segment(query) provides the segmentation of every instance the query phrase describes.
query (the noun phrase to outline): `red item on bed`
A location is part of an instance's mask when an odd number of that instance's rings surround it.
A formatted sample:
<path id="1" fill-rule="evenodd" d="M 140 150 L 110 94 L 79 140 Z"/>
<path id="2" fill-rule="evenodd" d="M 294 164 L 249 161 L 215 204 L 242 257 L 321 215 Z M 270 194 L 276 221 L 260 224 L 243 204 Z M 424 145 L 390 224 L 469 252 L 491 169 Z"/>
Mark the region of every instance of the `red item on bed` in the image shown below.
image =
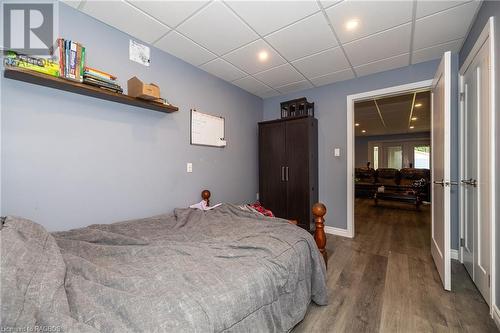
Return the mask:
<path id="1" fill-rule="evenodd" d="M 263 206 L 261 204 L 258 200 L 256 203 L 250 204 L 250 206 L 265 216 L 270 217 L 274 217 L 274 215 L 271 210 L 267 209 Z"/>

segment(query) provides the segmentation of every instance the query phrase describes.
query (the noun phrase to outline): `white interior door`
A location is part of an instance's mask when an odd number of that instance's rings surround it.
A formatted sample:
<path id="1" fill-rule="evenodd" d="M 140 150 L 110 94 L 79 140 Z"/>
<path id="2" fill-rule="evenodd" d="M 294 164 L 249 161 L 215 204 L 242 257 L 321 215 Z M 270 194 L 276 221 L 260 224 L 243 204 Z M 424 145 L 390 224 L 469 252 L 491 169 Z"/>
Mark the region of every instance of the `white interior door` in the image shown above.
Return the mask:
<path id="1" fill-rule="evenodd" d="M 433 259 L 442 281 L 443 285 L 446 290 L 451 290 L 451 269 L 450 246 L 450 199 L 451 193 L 450 189 L 451 185 L 450 174 L 450 131 L 451 99 L 451 52 L 446 52 L 441 61 L 434 78 L 432 86 L 432 104 L 431 117 L 432 139 L 432 213 L 431 250 Z"/>
<path id="2" fill-rule="evenodd" d="M 473 71 L 467 71 L 463 77 L 463 112 L 462 119 L 463 125 L 462 132 L 464 136 L 462 142 L 463 169 L 461 183 L 462 209 L 462 213 L 464 217 L 462 250 L 463 248 L 463 263 L 472 278 L 473 277 L 474 267 L 474 231 L 477 220 L 477 186 L 475 185 L 477 181 L 477 148 L 478 142 L 477 123 L 477 77 Z"/>
<path id="3" fill-rule="evenodd" d="M 464 109 L 463 114 L 465 142 L 463 151 L 464 155 L 464 169 L 462 175 L 463 211 L 464 215 L 463 224 L 463 262 L 469 274 L 486 301 L 490 304 L 490 286 L 489 279 L 491 267 L 491 235 L 492 206 L 493 202 L 492 197 L 492 142 L 493 138 L 491 129 L 490 94 L 491 89 L 490 82 L 491 78 L 490 59 L 490 44 L 488 38 L 478 50 L 463 76 Z"/>

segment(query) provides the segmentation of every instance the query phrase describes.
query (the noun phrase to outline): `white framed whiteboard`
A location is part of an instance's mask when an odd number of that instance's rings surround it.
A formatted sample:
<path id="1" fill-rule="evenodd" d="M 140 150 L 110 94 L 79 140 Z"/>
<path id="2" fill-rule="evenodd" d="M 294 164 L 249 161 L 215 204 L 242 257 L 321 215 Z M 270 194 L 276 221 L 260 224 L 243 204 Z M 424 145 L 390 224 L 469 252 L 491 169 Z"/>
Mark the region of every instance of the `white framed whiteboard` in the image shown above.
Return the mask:
<path id="1" fill-rule="evenodd" d="M 191 145 L 199 145 L 217 147 L 226 147 L 225 132 L 225 120 L 223 117 L 206 114 L 192 109 L 191 112 Z"/>

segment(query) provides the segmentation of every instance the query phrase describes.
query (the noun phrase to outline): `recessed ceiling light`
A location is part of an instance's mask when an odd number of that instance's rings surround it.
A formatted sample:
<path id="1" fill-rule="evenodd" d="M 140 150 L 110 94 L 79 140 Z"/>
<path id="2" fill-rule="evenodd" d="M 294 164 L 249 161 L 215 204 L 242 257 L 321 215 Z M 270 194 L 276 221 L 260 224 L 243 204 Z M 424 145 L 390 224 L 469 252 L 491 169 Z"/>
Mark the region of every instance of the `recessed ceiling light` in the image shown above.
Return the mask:
<path id="1" fill-rule="evenodd" d="M 414 105 L 416 108 L 417 106 L 417 108 L 422 106 L 422 103 L 418 103 Z"/>
<path id="2" fill-rule="evenodd" d="M 415 117 L 412 117 L 411 120 L 413 121 L 415 121 L 419 118 Z"/>
<path id="3" fill-rule="evenodd" d="M 356 127 L 360 125 L 359 123 L 355 123 L 355 125 Z"/>
<path id="4" fill-rule="evenodd" d="M 357 28 L 359 24 L 359 21 L 356 19 L 349 19 L 345 24 L 345 26 L 346 30 L 351 31 Z"/>
<path id="5" fill-rule="evenodd" d="M 366 133 L 366 130 L 363 130 L 360 132 L 365 133 Z"/>
<path id="6" fill-rule="evenodd" d="M 268 52 L 264 50 L 258 53 L 258 57 L 260 61 L 266 61 L 268 58 Z"/>
<path id="7" fill-rule="evenodd" d="M 408 128 L 413 129 L 414 129 L 414 126 L 411 126 Z"/>

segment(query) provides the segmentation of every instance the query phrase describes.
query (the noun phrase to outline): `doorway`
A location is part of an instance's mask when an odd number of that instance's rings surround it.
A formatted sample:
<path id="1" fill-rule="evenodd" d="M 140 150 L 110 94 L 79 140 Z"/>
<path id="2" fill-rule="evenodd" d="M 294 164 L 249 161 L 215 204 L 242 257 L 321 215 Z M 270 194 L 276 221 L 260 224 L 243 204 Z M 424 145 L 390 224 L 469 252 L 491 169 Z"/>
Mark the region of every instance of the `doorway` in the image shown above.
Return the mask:
<path id="1" fill-rule="evenodd" d="M 451 67 L 451 52 L 444 53 L 433 80 L 425 81 L 347 96 L 347 190 L 348 195 L 347 202 L 347 230 L 350 237 L 354 237 L 354 213 L 355 187 L 354 158 L 355 154 L 354 139 L 354 129 L 355 125 L 354 114 L 355 102 L 376 98 L 422 90 L 431 90 L 431 145 L 432 149 L 431 166 L 431 191 L 430 195 L 432 203 L 431 220 L 431 231 L 430 244 L 432 257 L 442 282 L 444 289 L 451 291 L 451 186 L 457 184 L 450 179 L 451 173 L 451 129 L 450 125 L 452 96 L 451 79 L 452 72 Z"/>
<path id="2" fill-rule="evenodd" d="M 427 91 L 431 88 L 433 80 L 426 80 L 418 82 L 357 94 L 347 96 L 347 231 L 346 236 L 352 238 L 355 236 L 354 212 L 355 198 L 355 171 L 356 163 L 355 158 L 356 154 L 355 145 L 355 136 L 356 128 L 360 126 L 355 126 L 355 102 L 371 101 L 397 95 L 414 94 L 412 93 Z M 381 146 L 372 147 L 378 154 L 373 156 L 371 160 L 369 160 L 370 164 L 375 163 L 386 163 L 381 160 L 383 153 Z M 358 129 L 362 131 L 364 129 Z"/>

